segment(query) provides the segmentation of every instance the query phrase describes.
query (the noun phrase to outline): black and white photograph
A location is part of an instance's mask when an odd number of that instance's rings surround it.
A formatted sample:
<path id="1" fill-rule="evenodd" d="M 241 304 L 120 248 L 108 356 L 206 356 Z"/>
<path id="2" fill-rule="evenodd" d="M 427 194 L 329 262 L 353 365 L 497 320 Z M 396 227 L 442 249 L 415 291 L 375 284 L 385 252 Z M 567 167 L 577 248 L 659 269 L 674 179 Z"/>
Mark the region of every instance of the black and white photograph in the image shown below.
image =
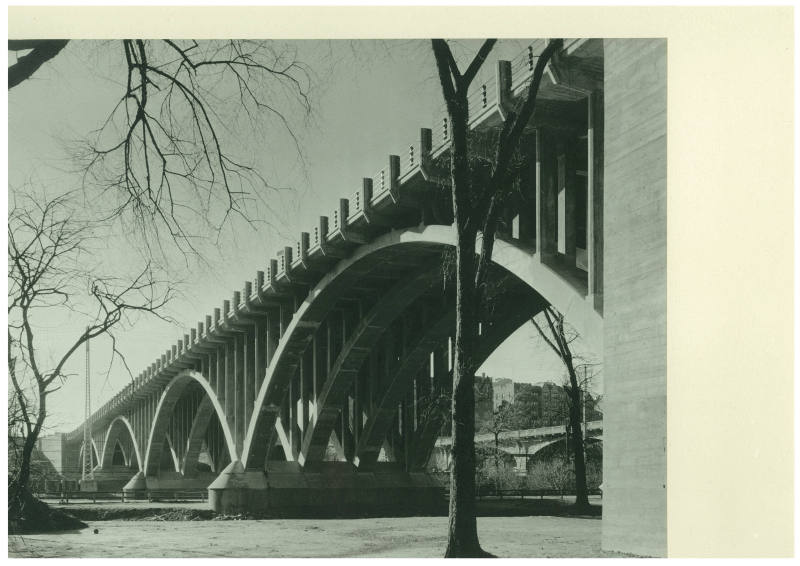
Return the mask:
<path id="1" fill-rule="evenodd" d="M 115 39 L 23 35 L 8 24 L 8 556 L 34 558 L 620 558 L 668 556 L 667 374 L 669 38 L 664 35 L 530 37 L 483 34 L 375 38 L 305 37 L 188 38 L 186 26 L 170 40 L 147 34 Z"/>

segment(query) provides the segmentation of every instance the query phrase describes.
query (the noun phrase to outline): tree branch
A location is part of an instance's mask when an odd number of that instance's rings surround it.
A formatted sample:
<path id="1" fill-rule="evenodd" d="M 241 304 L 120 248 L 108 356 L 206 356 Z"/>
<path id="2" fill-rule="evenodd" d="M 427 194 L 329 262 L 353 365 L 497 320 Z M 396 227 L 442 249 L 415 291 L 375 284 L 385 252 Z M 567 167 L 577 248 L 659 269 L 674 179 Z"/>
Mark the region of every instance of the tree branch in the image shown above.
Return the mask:
<path id="1" fill-rule="evenodd" d="M 31 52 L 19 58 L 16 63 L 10 66 L 8 70 L 8 89 L 10 90 L 32 76 L 42 65 L 57 55 L 67 44 L 69 40 L 9 40 L 9 50 L 15 51 L 19 50 L 32 49 Z"/>
<path id="2" fill-rule="evenodd" d="M 445 40 L 439 39 L 432 39 L 431 42 L 444 99 L 448 110 L 448 113 L 452 115 L 452 105 L 455 101 L 458 75 L 458 70 L 456 66 L 449 46 Z"/>
<path id="3" fill-rule="evenodd" d="M 502 191 L 507 178 L 508 166 L 521 137 L 535 110 L 536 102 L 542 78 L 547 64 L 557 50 L 563 46 L 563 40 L 559 39 L 550 40 L 538 59 L 532 75 L 527 97 L 518 113 L 510 112 L 506 119 L 498 142 L 493 171 L 491 178 L 478 200 L 477 208 L 481 210 L 486 208 L 490 200 L 498 191 Z"/>
<path id="4" fill-rule="evenodd" d="M 483 64 L 496 43 L 498 39 L 486 39 L 473 59 L 462 77 L 461 82 L 464 88 L 468 88 L 480 68 Z"/>

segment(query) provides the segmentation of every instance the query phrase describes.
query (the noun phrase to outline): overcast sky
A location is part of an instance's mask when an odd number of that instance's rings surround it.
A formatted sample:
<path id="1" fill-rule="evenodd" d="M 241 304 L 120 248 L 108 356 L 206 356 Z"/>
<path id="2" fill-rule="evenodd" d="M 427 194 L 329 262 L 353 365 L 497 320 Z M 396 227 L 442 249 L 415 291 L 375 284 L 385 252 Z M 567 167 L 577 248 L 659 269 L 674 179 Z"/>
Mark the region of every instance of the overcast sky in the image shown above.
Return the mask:
<path id="1" fill-rule="evenodd" d="M 420 127 L 435 127 L 443 104 L 428 41 L 302 42 L 295 43 L 299 59 L 307 63 L 314 75 L 310 94 L 314 112 L 311 121 L 294 112 L 287 116 L 299 141 L 300 156 L 283 127 L 273 121 L 254 131 L 227 131 L 234 154 L 252 160 L 273 185 L 292 188 L 267 197 L 273 212 L 258 209 L 265 222 L 252 227 L 233 218 L 217 241 L 201 243 L 207 264 L 177 260 L 169 264 L 174 277 L 183 281 L 181 296 L 170 305 L 169 313 L 179 325 L 147 319 L 117 334 L 118 344 L 135 376 L 178 339 L 256 275 L 283 245 L 293 245 L 302 230 L 311 232 L 319 215 L 329 215 L 339 198 L 348 196 L 360 187 L 361 179 L 379 171 L 391 153 L 405 157 L 408 145 L 418 139 Z M 50 192 L 78 188 L 82 180 L 69 156 L 74 142 L 99 126 L 119 97 L 124 74 L 121 45 L 113 42 L 71 42 L 59 55 L 27 81 L 9 91 L 9 183 L 12 188 L 29 187 Z M 561 381 L 562 369 L 558 360 L 541 344 L 532 325 L 526 324 L 495 352 L 478 372 L 525 382 Z M 49 429 L 67 431 L 83 420 L 83 351 L 75 355 L 68 369 L 75 375 L 51 399 Z M 128 382 L 131 377 L 118 360 L 109 369 L 110 341 L 102 339 L 92 343 L 92 405 L 94 410 Z M 38 321 L 43 352 L 58 353 L 78 334 L 84 322 L 62 314 Z M 107 267 L 123 269 L 137 255 L 124 235 L 105 239 L 97 251 Z M 480 76 L 491 78 L 497 57 L 512 58 L 522 51 L 527 41 L 502 40 Z M 479 42 L 463 41 L 455 51 L 463 57 L 473 53 Z"/>

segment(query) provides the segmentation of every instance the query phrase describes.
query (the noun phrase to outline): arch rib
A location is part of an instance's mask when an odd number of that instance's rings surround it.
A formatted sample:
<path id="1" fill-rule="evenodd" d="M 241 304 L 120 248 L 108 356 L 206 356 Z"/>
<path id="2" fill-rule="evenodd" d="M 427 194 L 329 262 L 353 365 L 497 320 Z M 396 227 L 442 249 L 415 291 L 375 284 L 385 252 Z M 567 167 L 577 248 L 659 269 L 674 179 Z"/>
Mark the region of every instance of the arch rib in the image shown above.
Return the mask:
<path id="1" fill-rule="evenodd" d="M 184 370 L 173 378 L 165 388 L 159 400 L 149 434 L 147 448 L 142 469 L 146 476 L 151 476 L 157 474 L 170 417 L 185 388 L 193 381 L 200 383 L 218 416 L 228 450 L 232 462 L 237 459 L 233 437 L 229 427 L 224 410 L 210 384 L 199 372 L 191 370 Z"/>
<path id="2" fill-rule="evenodd" d="M 120 433 L 127 429 L 137 462 L 137 467 L 142 471 L 142 459 L 138 443 L 135 438 L 133 426 L 125 416 L 119 415 L 112 420 L 108 427 L 102 457 L 100 461 L 101 468 L 110 468 L 115 445 L 120 436 Z"/>
<path id="3" fill-rule="evenodd" d="M 420 241 L 411 243 L 400 251 L 396 249 L 388 250 L 399 243 L 403 232 L 393 231 L 378 239 L 378 243 L 366 244 L 356 249 L 353 255 L 337 264 L 309 293 L 307 298 L 296 311 L 285 331 L 271 360 L 255 401 L 255 410 L 249 423 L 243 446 L 243 459 L 250 469 L 261 467 L 265 462 L 268 443 L 274 432 L 274 426 L 278 417 L 286 386 L 299 367 L 300 358 L 312 339 L 314 333 L 333 307 L 341 294 L 348 292 L 354 284 L 371 272 L 380 268 L 381 262 L 396 260 L 405 253 L 415 256 L 417 262 L 439 257 L 440 246 Z M 388 258 L 374 252 L 383 250 L 390 252 Z"/>
<path id="4" fill-rule="evenodd" d="M 190 477 L 194 476 L 197 470 L 197 465 L 204 436 L 215 412 L 214 405 L 210 397 L 206 395 L 202 399 L 194 417 L 187 441 L 185 451 L 181 459 L 180 466 L 180 470 L 184 476 Z"/>
<path id="5" fill-rule="evenodd" d="M 455 229 L 451 226 L 432 225 L 389 232 L 355 249 L 351 256 L 338 262 L 317 284 L 294 315 L 281 340 L 267 370 L 255 401 L 255 410 L 249 422 L 241 454 L 248 468 L 258 468 L 265 462 L 268 439 L 272 435 L 285 387 L 299 365 L 299 358 L 339 294 L 380 262 L 383 252 L 401 253 L 405 250 L 417 252 L 423 250 L 437 253 L 446 247 L 452 247 L 456 241 Z M 517 277 L 566 316 L 579 332 L 586 336 L 591 346 L 598 347 L 597 340 L 602 339 L 602 318 L 593 308 L 582 292 L 536 258 L 535 254 L 510 242 L 497 239 L 492 261 Z"/>
<path id="6" fill-rule="evenodd" d="M 301 465 L 305 465 L 306 461 L 318 461 L 322 459 L 333 427 L 341 409 L 341 405 L 353 380 L 374 346 L 392 322 L 429 287 L 437 274 L 438 264 L 434 270 L 427 266 L 418 273 L 402 280 L 394 285 L 389 291 L 382 295 L 380 300 L 361 321 L 342 349 L 325 382 L 317 399 L 316 419 L 304 437 L 302 450 L 298 460 Z"/>
<path id="7" fill-rule="evenodd" d="M 477 350 L 475 354 L 476 368 L 482 364 L 502 342 L 528 320 L 534 314 L 543 308 L 544 303 L 541 297 L 528 296 L 524 300 L 509 300 L 496 316 L 492 324 L 488 325 L 485 332 L 479 339 Z M 412 464 L 413 468 L 420 469 L 425 466 L 435 446 L 436 440 L 443 423 L 443 415 L 434 413 L 417 433 L 415 440 L 414 458 Z"/>

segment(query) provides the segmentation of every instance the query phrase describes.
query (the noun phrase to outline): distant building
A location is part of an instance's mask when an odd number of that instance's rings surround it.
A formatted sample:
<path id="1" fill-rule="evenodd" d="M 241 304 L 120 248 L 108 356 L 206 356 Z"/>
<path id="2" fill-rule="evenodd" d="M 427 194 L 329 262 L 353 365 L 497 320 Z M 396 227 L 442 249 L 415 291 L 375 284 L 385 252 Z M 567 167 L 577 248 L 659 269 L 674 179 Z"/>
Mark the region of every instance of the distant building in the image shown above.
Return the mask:
<path id="1" fill-rule="evenodd" d="M 496 378 L 492 380 L 493 392 L 493 410 L 497 410 L 504 401 L 510 404 L 514 404 L 514 381 L 507 378 Z"/>
<path id="2" fill-rule="evenodd" d="M 568 415 L 567 406 L 567 398 L 566 391 L 560 386 L 552 382 L 541 382 L 534 385 L 541 388 L 541 414 L 538 420 L 538 426 L 553 426 L 565 423 Z"/>
<path id="3" fill-rule="evenodd" d="M 48 435 L 38 439 L 31 455 L 31 476 L 30 480 L 32 486 L 45 479 L 55 479 L 67 475 L 63 465 L 63 443 L 61 434 Z M 24 440 L 20 437 L 10 437 L 8 444 L 8 468 L 9 474 L 18 469 L 21 461 Z"/>
<path id="4" fill-rule="evenodd" d="M 507 378 L 493 378 L 484 374 L 475 377 L 475 394 L 476 430 L 480 430 L 492 420 L 493 412 L 497 410 L 503 402 L 514 404 L 519 428 L 534 428 L 538 427 L 564 425 L 568 418 L 568 403 L 566 390 L 562 386 L 550 381 L 532 384 L 528 383 L 519 383 Z M 597 400 L 588 392 L 585 397 L 585 422 L 602 420 L 603 416 L 599 409 Z"/>
<path id="5" fill-rule="evenodd" d="M 63 439 L 63 434 L 56 433 L 51 435 L 40 437 L 38 440 L 38 448 L 43 459 L 50 463 L 54 469 L 56 473 L 63 473 L 68 466 L 65 466 L 64 458 Z"/>
<path id="6" fill-rule="evenodd" d="M 514 383 L 515 397 L 515 403 L 517 411 L 517 418 L 520 428 L 533 428 L 540 426 L 542 411 L 542 390 L 540 386 L 533 385 L 529 383 Z"/>
<path id="7" fill-rule="evenodd" d="M 488 424 L 492 419 L 494 407 L 493 401 L 494 393 L 492 379 L 484 374 L 475 378 L 475 422 L 476 430 L 480 430 L 484 426 Z"/>

